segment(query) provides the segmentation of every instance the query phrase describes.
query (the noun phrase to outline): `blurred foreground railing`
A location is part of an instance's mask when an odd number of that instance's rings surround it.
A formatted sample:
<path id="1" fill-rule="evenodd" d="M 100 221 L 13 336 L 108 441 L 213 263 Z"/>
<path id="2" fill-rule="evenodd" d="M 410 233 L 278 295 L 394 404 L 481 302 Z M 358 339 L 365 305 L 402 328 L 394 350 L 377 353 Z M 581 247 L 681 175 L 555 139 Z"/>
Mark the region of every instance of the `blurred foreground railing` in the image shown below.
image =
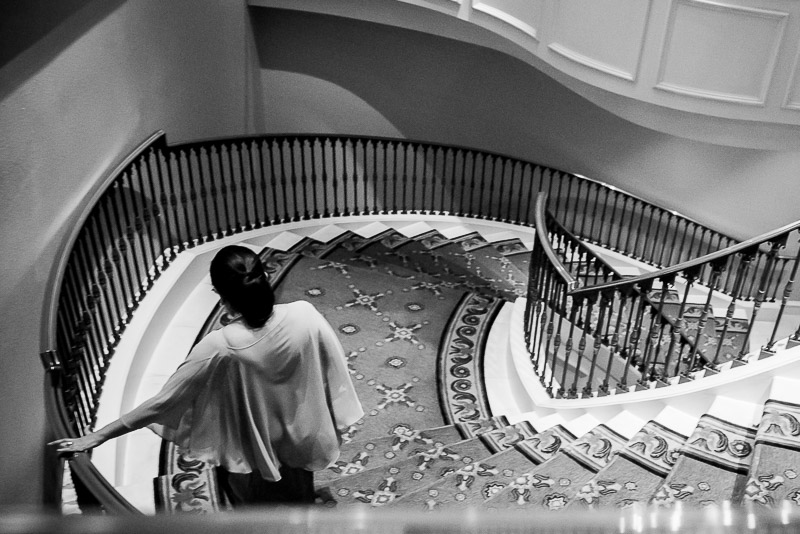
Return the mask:
<path id="1" fill-rule="evenodd" d="M 796 507 L 787 501 L 773 509 L 735 509 L 723 503 L 700 510 L 685 510 L 680 507 L 641 510 L 633 507 L 622 510 L 601 511 L 582 509 L 553 512 L 544 510 L 519 512 L 505 511 L 501 514 L 469 509 L 453 512 L 411 512 L 407 510 L 382 509 L 338 511 L 321 508 L 275 508 L 209 515 L 160 516 L 156 517 L 84 516 L 63 517 L 4 510 L 0 509 L 0 532 L 23 534 L 38 532 L 81 533 L 92 532 L 115 533 L 119 532 L 191 534 L 199 532 L 225 532 L 231 534 L 257 532 L 304 534 L 368 533 L 373 534 L 464 534 L 530 533 L 575 534 L 706 533 L 727 534 L 746 533 L 787 534 L 798 531 L 800 524 Z"/>

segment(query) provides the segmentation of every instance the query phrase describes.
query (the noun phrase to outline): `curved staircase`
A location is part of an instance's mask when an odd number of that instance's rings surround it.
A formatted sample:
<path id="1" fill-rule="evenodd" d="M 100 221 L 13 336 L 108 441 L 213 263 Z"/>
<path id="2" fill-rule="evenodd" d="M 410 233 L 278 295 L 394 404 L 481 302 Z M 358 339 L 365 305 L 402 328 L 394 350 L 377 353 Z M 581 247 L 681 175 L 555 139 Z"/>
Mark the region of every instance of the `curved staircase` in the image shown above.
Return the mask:
<path id="1" fill-rule="evenodd" d="M 315 476 L 321 502 L 335 508 L 401 506 L 422 511 L 476 507 L 488 510 L 523 509 L 540 510 L 624 508 L 634 506 L 730 507 L 745 504 L 775 506 L 782 502 L 800 505 L 800 482 L 795 483 L 800 463 L 800 408 L 792 377 L 776 377 L 759 392 L 740 395 L 708 393 L 700 405 L 687 408 L 679 396 L 648 404 L 588 409 L 557 410 L 535 406 L 511 377 L 501 388 L 520 390 L 513 394 L 491 390 L 503 381 L 486 379 L 486 370 L 509 356 L 507 324 L 514 300 L 524 295 L 531 242 L 523 231 L 474 224 L 410 222 L 393 226 L 374 221 L 366 224 L 332 225 L 252 239 L 242 234 L 241 242 L 260 251 L 277 290 L 278 301 L 310 300 L 323 312 L 339 334 L 348 358 L 350 371 L 367 416 L 345 432 L 340 460 Z M 173 513 L 224 510 L 228 505 L 216 489 L 213 472 L 167 445 L 156 492 L 163 509 Z M 217 305 L 199 335 L 224 325 L 228 318 Z M 491 400 L 517 395 L 512 403 Z"/>

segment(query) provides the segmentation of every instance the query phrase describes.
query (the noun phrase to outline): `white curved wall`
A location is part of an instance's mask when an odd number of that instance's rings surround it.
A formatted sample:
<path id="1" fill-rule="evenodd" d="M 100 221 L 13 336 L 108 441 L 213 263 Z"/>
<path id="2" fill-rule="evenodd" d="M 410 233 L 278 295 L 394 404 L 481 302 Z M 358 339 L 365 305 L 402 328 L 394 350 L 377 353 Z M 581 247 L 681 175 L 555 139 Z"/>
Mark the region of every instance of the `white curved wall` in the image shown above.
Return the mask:
<path id="1" fill-rule="evenodd" d="M 38 358 L 41 321 L 47 281 L 60 246 L 73 227 L 77 209 L 97 186 L 100 179 L 116 162 L 157 129 L 166 130 L 171 141 L 238 134 L 246 131 L 246 84 L 248 30 L 244 5 L 232 2 L 86 0 L 77 11 L 0 68 L 0 314 L 0 360 L 3 372 L 0 400 L 0 506 L 41 501 L 43 447 L 45 428 L 42 367 Z"/>

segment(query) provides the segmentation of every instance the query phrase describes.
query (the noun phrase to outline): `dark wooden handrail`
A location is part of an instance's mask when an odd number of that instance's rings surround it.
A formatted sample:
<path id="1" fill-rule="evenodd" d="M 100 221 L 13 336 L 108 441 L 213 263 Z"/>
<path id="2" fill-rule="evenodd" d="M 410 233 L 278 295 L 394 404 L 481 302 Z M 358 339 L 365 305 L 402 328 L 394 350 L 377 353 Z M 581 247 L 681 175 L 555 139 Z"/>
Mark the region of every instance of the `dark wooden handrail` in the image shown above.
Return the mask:
<path id="1" fill-rule="evenodd" d="M 578 282 L 569 272 L 557 256 L 551 245 L 549 236 L 547 233 L 547 226 L 545 222 L 546 206 L 548 196 L 547 193 L 540 193 L 537 198 L 535 210 L 535 228 L 538 239 L 538 244 L 543 245 L 543 250 L 555 271 L 565 284 L 569 291 L 573 291 L 578 288 Z"/>
<path id="2" fill-rule="evenodd" d="M 736 254 L 756 251 L 760 245 L 771 242 L 780 237 L 785 238 L 790 232 L 800 229 L 800 220 L 777 229 L 765 233 L 724 249 L 669 267 L 652 272 L 612 282 L 586 287 L 577 288 L 571 291 L 571 295 L 579 297 L 588 297 L 604 291 L 618 289 L 624 286 L 633 286 L 648 282 L 657 280 L 695 269 L 702 266 L 718 263 Z"/>
<path id="3" fill-rule="evenodd" d="M 69 462 L 73 475 L 77 477 L 86 490 L 106 512 L 113 514 L 127 514 L 143 515 L 140 511 L 121 495 L 97 469 L 91 461 L 89 454 L 82 452 L 61 457 Z M 48 387 L 44 389 L 46 411 L 53 435 L 60 437 L 75 437 L 79 436 L 65 408 L 61 386 L 61 374 L 63 370 L 56 353 L 42 353 L 42 358 L 45 368 Z M 49 450 L 47 454 L 57 454 L 53 451 Z"/>
<path id="4" fill-rule="evenodd" d="M 41 331 L 41 346 L 48 350 L 55 348 L 57 315 L 58 311 L 57 300 L 63 281 L 70 252 L 92 210 L 124 169 L 151 147 L 160 145 L 166 146 L 166 136 L 162 130 L 157 130 L 142 142 L 128 154 L 109 172 L 100 180 L 90 195 L 86 197 L 77 211 L 78 215 L 73 224 L 70 225 L 72 229 L 61 245 L 56 255 L 56 259 L 49 275 L 45 294 L 51 297 L 50 305 L 45 307 L 45 313 Z"/>

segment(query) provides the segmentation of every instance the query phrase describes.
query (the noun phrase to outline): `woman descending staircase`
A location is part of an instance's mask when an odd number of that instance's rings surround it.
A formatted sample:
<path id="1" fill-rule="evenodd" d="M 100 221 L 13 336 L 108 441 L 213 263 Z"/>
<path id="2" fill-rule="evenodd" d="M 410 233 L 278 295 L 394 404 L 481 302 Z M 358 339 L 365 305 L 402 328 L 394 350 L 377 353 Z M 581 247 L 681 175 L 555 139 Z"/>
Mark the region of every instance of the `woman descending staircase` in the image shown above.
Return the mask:
<path id="1" fill-rule="evenodd" d="M 800 405 L 793 380 L 776 378 L 757 404 L 721 394 L 708 401 L 704 415 L 681 409 L 681 402 L 664 402 L 658 410 L 608 409 L 600 416 L 597 411 L 537 409 L 523 413 L 498 413 L 491 405 L 484 378 L 485 355 L 505 353 L 504 347 L 488 346 L 493 323 L 503 307 L 526 294 L 531 245 L 512 235 L 485 236 L 467 227 L 412 224 L 398 230 L 376 223 L 353 231 L 331 226 L 284 246 L 258 246 L 281 303 L 301 299 L 314 303 L 338 333 L 348 359 L 348 366 L 366 415 L 344 433 L 340 459 L 315 477 L 320 502 L 331 507 L 400 507 L 428 511 L 463 508 L 543 510 L 624 508 L 634 506 L 775 506 L 783 502 L 800 506 Z M 172 513 L 226 510 L 212 471 L 166 444 L 156 495 L 164 510 Z M 594 370 L 613 369 L 617 380 L 624 366 L 620 355 L 611 354 L 568 370 L 586 379 Z M 200 335 L 224 325 L 228 319 L 218 306 Z M 668 305 L 661 308 L 666 317 L 675 311 Z"/>

